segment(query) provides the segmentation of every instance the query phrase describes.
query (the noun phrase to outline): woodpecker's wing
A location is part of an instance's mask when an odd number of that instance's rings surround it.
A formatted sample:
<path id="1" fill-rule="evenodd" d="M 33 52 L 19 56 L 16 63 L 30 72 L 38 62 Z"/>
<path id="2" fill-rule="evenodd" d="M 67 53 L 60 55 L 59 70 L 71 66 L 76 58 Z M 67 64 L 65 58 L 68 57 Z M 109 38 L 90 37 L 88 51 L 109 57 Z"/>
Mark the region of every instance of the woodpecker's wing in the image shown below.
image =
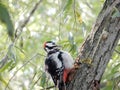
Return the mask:
<path id="1" fill-rule="evenodd" d="M 62 77 L 63 75 L 64 66 L 62 66 L 62 62 L 58 59 L 58 54 L 60 53 L 57 53 L 53 54 L 49 56 L 45 59 L 45 66 L 47 69 L 46 68 L 47 71 L 51 76 L 56 87 L 57 85 L 60 89 L 61 85 L 61 84 L 63 81 Z"/>
<path id="2" fill-rule="evenodd" d="M 64 51 L 61 52 L 63 52 L 62 55 L 63 63 L 65 67 L 65 69 L 70 69 L 74 67 L 74 61 L 72 57 L 68 52 Z"/>

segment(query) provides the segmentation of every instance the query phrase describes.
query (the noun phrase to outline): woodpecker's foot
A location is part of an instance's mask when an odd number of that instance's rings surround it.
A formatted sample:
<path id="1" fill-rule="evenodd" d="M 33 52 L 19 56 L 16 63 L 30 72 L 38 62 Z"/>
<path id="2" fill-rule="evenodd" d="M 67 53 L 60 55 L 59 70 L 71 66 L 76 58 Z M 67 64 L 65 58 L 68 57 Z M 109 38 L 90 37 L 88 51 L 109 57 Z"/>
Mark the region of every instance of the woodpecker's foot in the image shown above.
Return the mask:
<path id="1" fill-rule="evenodd" d="M 76 59 L 74 63 L 74 69 L 79 69 L 81 64 L 80 60 L 79 62 L 80 58 L 79 57 L 77 58 Z"/>
<path id="2" fill-rule="evenodd" d="M 74 68 L 77 69 L 81 68 L 80 67 L 81 62 L 75 62 L 74 64 Z"/>

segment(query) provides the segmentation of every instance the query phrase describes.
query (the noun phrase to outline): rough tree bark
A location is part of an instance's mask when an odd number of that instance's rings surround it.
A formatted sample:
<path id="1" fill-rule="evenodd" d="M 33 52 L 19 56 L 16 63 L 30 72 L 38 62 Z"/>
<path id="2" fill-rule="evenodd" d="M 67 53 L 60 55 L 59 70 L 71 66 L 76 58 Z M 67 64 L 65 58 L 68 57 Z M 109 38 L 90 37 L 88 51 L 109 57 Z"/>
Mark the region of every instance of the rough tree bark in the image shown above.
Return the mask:
<path id="1" fill-rule="evenodd" d="M 91 65 L 89 65 L 86 63 L 82 63 L 75 76 L 71 83 L 67 86 L 67 90 L 98 90 L 98 84 L 100 83 L 102 76 L 109 61 L 115 48 L 117 44 L 119 39 L 120 39 L 120 17 L 114 16 L 114 15 L 116 12 L 116 10 L 120 11 L 120 0 L 106 0 L 102 9 L 90 34 L 86 39 L 80 50 L 79 59 L 80 60 L 92 60 Z"/>

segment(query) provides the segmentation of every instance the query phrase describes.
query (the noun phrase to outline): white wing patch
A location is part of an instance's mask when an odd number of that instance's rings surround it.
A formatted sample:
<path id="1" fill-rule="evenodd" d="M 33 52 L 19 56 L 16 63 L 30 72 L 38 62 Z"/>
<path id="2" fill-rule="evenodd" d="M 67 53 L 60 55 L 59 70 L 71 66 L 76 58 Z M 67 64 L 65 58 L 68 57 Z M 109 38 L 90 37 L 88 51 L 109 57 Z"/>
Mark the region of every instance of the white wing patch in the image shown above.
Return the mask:
<path id="1" fill-rule="evenodd" d="M 68 52 L 64 51 L 62 51 L 63 53 L 62 52 L 63 63 L 66 69 L 70 69 L 74 67 L 74 61 L 72 57 Z"/>
<path id="2" fill-rule="evenodd" d="M 61 68 L 62 66 L 62 62 L 59 60 L 58 56 L 59 52 L 55 52 L 57 53 L 52 54 L 52 57 L 55 62 L 56 62 L 57 66 L 57 68 Z"/>
<path id="3" fill-rule="evenodd" d="M 62 51 L 63 53 L 62 52 L 63 63 L 66 69 L 70 69 L 74 67 L 74 61 L 72 57 L 68 52 L 64 51 Z M 52 56 L 53 60 L 56 62 L 57 66 L 57 68 L 61 68 L 62 67 L 62 63 L 60 59 L 59 61 L 58 54 L 61 52 L 56 52 L 56 53 L 49 55 Z"/>

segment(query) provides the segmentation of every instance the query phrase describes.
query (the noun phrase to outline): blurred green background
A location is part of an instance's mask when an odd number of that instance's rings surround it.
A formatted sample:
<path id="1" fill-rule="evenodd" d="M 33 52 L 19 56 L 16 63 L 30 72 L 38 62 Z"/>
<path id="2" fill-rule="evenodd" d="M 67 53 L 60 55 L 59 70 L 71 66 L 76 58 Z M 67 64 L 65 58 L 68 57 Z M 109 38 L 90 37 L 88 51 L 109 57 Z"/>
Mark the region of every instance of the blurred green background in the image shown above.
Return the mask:
<path id="1" fill-rule="evenodd" d="M 61 45 L 62 49 L 67 51 L 70 52 L 74 59 L 78 56 L 79 50 L 80 47 L 86 38 L 92 28 L 99 13 L 102 8 L 104 1 L 105 0 L 0 0 L 0 90 L 39 90 L 53 85 L 52 80 L 51 80 L 49 75 L 47 75 L 44 71 L 44 60 L 46 56 L 46 54 L 43 48 L 43 45 L 45 41 L 52 40 L 56 42 L 60 45 Z M 103 76 L 101 83 L 101 90 L 120 90 L 120 42 L 119 42 L 109 63 Z"/>

